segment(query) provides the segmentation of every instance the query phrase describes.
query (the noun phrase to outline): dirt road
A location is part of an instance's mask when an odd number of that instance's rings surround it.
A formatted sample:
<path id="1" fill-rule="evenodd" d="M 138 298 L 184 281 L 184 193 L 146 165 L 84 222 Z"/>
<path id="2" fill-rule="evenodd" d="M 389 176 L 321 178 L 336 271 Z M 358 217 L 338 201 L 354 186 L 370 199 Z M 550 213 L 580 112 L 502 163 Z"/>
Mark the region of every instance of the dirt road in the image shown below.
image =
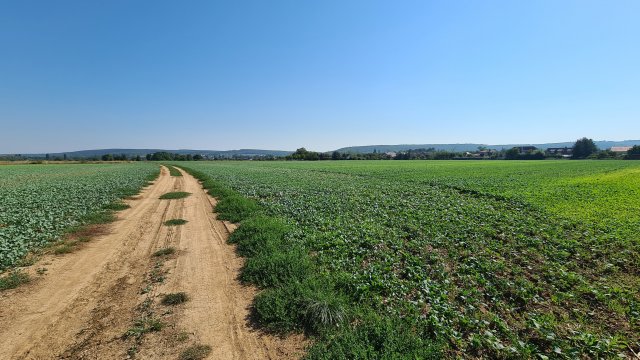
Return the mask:
<path id="1" fill-rule="evenodd" d="M 159 178 L 135 199 L 127 201 L 132 207 L 119 213 L 118 220 L 108 226 L 108 234 L 96 237 L 72 254 L 46 256 L 30 269 L 37 279 L 20 288 L 0 293 L 0 359 L 177 359 L 181 352 L 196 344 L 211 346 L 210 359 L 265 359 L 298 358 L 302 353 L 304 342 L 300 335 L 283 339 L 264 334 L 253 328 L 248 321 L 249 307 L 256 290 L 242 285 L 236 280 L 243 261 L 235 255 L 233 247 L 227 244 L 228 227 L 216 219 L 212 209 L 215 201 L 204 192 L 197 180 L 184 172 L 182 177 L 171 177 L 167 169 L 163 167 Z M 190 300 L 177 306 L 167 306 L 159 303 L 165 293 L 185 292 Z M 175 200 L 160 200 L 159 196 L 170 191 L 186 191 L 192 194 L 186 198 Z M 181 217 L 189 222 L 179 226 L 165 226 L 164 221 Z M 175 248 L 173 255 L 153 256 L 156 251 L 164 248 Z"/>

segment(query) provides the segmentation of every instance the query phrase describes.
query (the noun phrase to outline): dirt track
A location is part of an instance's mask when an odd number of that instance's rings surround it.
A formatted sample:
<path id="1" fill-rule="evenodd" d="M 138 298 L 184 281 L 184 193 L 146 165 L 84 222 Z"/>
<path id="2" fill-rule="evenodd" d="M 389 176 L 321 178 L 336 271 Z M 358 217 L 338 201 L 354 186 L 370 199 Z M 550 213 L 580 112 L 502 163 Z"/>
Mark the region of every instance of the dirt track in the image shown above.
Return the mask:
<path id="1" fill-rule="evenodd" d="M 128 200 L 131 208 L 118 213 L 118 220 L 109 226 L 107 235 L 98 236 L 73 253 L 57 256 L 46 256 L 30 269 L 46 268 L 46 273 L 27 285 L 0 294 L 0 359 L 164 359 L 176 359 L 185 348 L 196 343 L 212 346 L 208 359 L 265 359 L 296 358 L 301 355 L 304 342 L 300 335 L 283 339 L 264 334 L 252 328 L 248 320 L 249 307 L 256 290 L 242 285 L 236 279 L 243 260 L 236 256 L 232 246 L 226 244 L 229 227 L 216 219 L 212 209 L 215 200 L 205 193 L 196 179 L 183 172 L 183 177 L 170 177 L 167 168 L 163 168 L 160 177 L 135 200 Z M 145 318 L 158 319 L 165 325 L 161 331 L 147 333 L 139 337 L 122 337 L 136 320 Z M 186 303 L 171 307 L 160 304 L 161 294 L 184 291 L 190 298 Z M 186 191 L 192 193 L 188 198 L 177 200 L 158 200 L 159 195 L 172 191 Z M 166 247 L 175 247 L 177 253 L 164 257 L 154 257 L 153 252 Z M 173 218 L 182 218 L 188 221 L 185 225 L 169 227 L 162 223 Z"/>

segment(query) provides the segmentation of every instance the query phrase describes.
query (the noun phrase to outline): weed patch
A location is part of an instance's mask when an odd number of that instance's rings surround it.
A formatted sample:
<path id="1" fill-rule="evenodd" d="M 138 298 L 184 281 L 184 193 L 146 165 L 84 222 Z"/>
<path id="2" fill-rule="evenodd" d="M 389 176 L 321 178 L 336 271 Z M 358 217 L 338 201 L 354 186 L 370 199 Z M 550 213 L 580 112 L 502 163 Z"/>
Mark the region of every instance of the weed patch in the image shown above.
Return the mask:
<path id="1" fill-rule="evenodd" d="M 105 206 L 104 209 L 109 210 L 115 211 L 119 211 L 124 210 L 130 208 L 130 206 L 121 201 L 115 201 Z"/>
<path id="2" fill-rule="evenodd" d="M 127 330 L 123 336 L 125 338 L 140 338 L 147 333 L 160 331 L 166 325 L 158 319 L 151 317 L 144 317 L 137 320 L 134 324 L 134 326 Z"/>
<path id="3" fill-rule="evenodd" d="M 161 301 L 162 305 L 176 305 L 181 304 L 187 301 L 188 301 L 189 298 L 187 294 L 183 292 L 180 292 L 176 293 L 172 293 L 164 295 Z"/>
<path id="4" fill-rule="evenodd" d="M 248 218 L 258 212 L 258 206 L 253 200 L 237 195 L 233 194 L 221 198 L 216 205 L 215 210 L 217 212 L 219 219 L 226 220 L 236 223 Z"/>
<path id="5" fill-rule="evenodd" d="M 179 199 L 188 197 L 191 193 L 187 192 L 168 192 L 170 193 L 166 193 L 160 196 L 159 199 Z"/>
<path id="6" fill-rule="evenodd" d="M 167 166 L 169 170 L 170 174 L 170 176 L 178 177 L 182 176 L 182 173 L 176 168 L 172 166 Z"/>
<path id="7" fill-rule="evenodd" d="M 212 349 L 209 345 L 196 344 L 186 349 L 180 354 L 179 359 L 182 360 L 200 360 L 205 358 L 211 353 Z"/>
<path id="8" fill-rule="evenodd" d="M 63 244 L 54 248 L 53 253 L 54 251 L 54 254 L 58 255 L 70 253 L 74 250 L 74 246 L 71 244 L 66 243 L 64 244 Z"/>
<path id="9" fill-rule="evenodd" d="M 19 270 L 14 270 L 9 272 L 5 277 L 0 278 L 0 291 L 5 290 L 12 289 L 30 281 L 29 275 Z"/>
<path id="10" fill-rule="evenodd" d="M 158 257 L 170 255 L 175 253 L 175 248 L 171 247 L 167 247 L 169 248 L 165 248 L 155 251 L 157 252 L 154 252 L 153 256 Z"/>
<path id="11" fill-rule="evenodd" d="M 166 221 L 163 223 L 167 226 L 176 226 L 185 224 L 189 221 L 182 219 L 173 219 Z"/>

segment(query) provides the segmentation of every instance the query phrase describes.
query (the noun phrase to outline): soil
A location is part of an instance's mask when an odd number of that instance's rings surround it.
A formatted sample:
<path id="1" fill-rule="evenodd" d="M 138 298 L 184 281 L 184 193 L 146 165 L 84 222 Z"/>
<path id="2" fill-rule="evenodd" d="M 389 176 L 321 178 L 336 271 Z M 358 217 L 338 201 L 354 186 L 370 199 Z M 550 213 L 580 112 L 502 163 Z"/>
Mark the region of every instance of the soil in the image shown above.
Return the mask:
<path id="1" fill-rule="evenodd" d="M 108 225 L 104 234 L 98 235 L 72 253 L 45 256 L 26 270 L 34 277 L 33 281 L 16 289 L 0 292 L 0 359 L 177 359 L 184 350 L 193 345 L 200 344 L 212 347 L 208 359 L 294 359 L 302 356 L 307 342 L 302 335 L 279 337 L 264 333 L 255 327 L 250 320 L 251 303 L 257 292 L 255 288 L 241 284 L 237 278 L 244 261 L 226 241 L 234 225 L 217 220 L 213 210 L 216 201 L 204 191 L 197 180 L 182 170 L 183 177 L 171 177 L 163 166 L 159 178 L 137 196 L 125 201 L 132 207 L 117 214 L 118 220 Z M 163 294 L 185 292 L 189 301 L 171 306 L 161 304 Z M 186 199 L 160 200 L 158 196 L 171 191 L 185 191 L 191 193 Z M 161 325 L 151 331 L 141 331 L 136 322 L 152 319 Z M 164 221 L 181 217 L 189 222 L 179 226 L 165 226 Z M 171 255 L 153 256 L 157 250 L 171 247 L 176 251 Z"/>

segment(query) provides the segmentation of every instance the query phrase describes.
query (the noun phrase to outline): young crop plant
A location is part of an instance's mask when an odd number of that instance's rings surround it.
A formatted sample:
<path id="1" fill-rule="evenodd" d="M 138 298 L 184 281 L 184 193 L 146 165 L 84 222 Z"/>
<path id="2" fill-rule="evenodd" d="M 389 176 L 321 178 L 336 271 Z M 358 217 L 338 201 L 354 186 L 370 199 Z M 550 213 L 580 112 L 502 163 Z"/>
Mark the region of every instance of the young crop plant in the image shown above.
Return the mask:
<path id="1" fill-rule="evenodd" d="M 160 196 L 159 199 L 180 199 L 188 197 L 188 196 L 192 194 L 188 192 L 168 192 L 170 193 L 166 193 Z"/>
<path id="2" fill-rule="evenodd" d="M 640 350 L 638 335 L 640 299 L 636 290 L 640 275 L 636 270 L 640 249 L 637 244 L 640 228 L 640 198 L 628 194 L 640 194 L 640 164 L 619 161 L 439 162 L 410 161 L 384 162 L 205 162 L 189 164 L 185 170 L 199 178 L 220 203 L 228 199 L 230 206 L 217 209 L 222 214 L 237 203 L 238 196 L 256 204 L 251 210 L 235 219 L 241 224 L 230 238 L 240 255 L 247 257 L 241 278 L 263 288 L 254 303 L 254 318 L 265 328 L 280 332 L 305 330 L 315 338 L 306 358 L 633 358 Z"/>
<path id="3" fill-rule="evenodd" d="M 126 206 L 119 200 L 135 194 L 151 180 L 157 177 L 160 169 L 156 164 L 140 163 L 97 164 L 23 165 L 0 166 L 0 235 L 0 271 L 16 266 L 29 252 L 50 244 L 67 234 L 78 230 L 89 224 L 98 224 L 114 221 L 113 211 L 122 209 Z"/>

